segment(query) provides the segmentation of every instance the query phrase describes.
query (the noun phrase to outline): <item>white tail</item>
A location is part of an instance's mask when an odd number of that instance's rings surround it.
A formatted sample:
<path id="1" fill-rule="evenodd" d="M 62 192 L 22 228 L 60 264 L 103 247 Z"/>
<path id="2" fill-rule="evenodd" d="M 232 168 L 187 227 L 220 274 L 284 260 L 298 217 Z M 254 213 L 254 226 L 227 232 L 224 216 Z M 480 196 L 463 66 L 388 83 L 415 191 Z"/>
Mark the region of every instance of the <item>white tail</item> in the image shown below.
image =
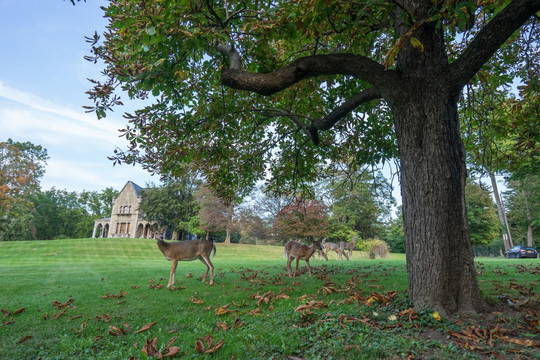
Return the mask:
<path id="1" fill-rule="evenodd" d="M 211 271 L 209 284 L 213 285 L 214 267 L 209 257 L 214 257 L 216 249 L 215 245 L 213 242 L 203 239 L 199 239 L 188 241 L 183 241 L 167 242 L 161 239 L 156 239 L 158 247 L 165 257 L 172 262 L 169 280 L 167 287 L 173 286 L 178 261 L 189 261 L 199 259 L 207 268 L 201 280 L 204 282 L 209 271 Z"/>
<path id="2" fill-rule="evenodd" d="M 339 243 L 340 247 L 345 251 L 348 251 L 349 255 L 348 260 L 352 259 L 352 253 L 355 248 L 357 241 L 357 237 L 355 236 L 352 243 L 345 242 L 341 242 Z"/>
<path id="3" fill-rule="evenodd" d="M 342 255 L 344 255 L 349 261 L 349 259 L 348 255 L 344 252 L 343 248 L 340 243 L 338 244 L 330 242 L 324 242 L 324 244 L 323 245 L 326 251 L 326 255 L 327 255 L 329 251 L 334 251 L 336 252 L 338 261 L 342 261 Z"/>
<path id="4" fill-rule="evenodd" d="M 307 266 L 309 273 L 311 279 L 312 275 L 311 269 L 309 261 L 310 257 L 314 254 L 315 251 L 323 249 L 320 243 L 315 240 L 311 246 L 304 245 L 295 241 L 290 240 L 285 246 L 284 249 L 284 256 L 287 257 L 287 266 L 289 277 L 293 277 L 293 271 L 292 273 L 291 263 L 293 259 L 296 259 L 296 266 L 294 276 L 296 276 L 298 271 L 299 260 L 301 259 L 306 261 Z"/>

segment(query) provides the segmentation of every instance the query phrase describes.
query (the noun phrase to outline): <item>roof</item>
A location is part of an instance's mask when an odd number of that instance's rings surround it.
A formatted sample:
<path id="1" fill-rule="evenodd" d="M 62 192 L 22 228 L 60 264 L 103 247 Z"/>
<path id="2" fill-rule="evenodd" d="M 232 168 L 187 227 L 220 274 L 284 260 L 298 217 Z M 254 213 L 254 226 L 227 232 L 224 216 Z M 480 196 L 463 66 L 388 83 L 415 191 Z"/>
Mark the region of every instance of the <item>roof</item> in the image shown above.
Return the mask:
<path id="1" fill-rule="evenodd" d="M 143 188 L 131 181 L 128 181 L 133 187 L 137 195 L 138 196 L 142 195 L 140 194 L 143 189 Z"/>

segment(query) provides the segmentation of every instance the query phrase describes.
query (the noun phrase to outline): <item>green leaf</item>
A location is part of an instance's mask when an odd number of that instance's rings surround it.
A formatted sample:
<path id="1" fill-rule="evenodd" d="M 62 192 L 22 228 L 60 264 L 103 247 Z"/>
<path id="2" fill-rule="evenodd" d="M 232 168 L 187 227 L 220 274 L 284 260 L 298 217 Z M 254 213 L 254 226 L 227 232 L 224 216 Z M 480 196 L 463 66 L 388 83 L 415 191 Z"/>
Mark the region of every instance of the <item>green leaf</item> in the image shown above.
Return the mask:
<path id="1" fill-rule="evenodd" d="M 410 42 L 413 47 L 421 51 L 422 52 L 424 51 L 424 47 L 422 43 L 415 37 L 411 36 L 410 38 Z"/>

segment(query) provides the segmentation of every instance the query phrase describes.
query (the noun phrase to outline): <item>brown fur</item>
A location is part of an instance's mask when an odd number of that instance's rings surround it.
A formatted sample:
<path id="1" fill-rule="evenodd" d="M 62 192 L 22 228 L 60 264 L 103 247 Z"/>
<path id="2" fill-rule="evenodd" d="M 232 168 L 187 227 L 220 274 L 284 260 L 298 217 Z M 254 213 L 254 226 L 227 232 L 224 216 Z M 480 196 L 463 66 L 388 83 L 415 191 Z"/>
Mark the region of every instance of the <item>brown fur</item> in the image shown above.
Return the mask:
<path id="1" fill-rule="evenodd" d="M 216 249 L 214 243 L 204 239 L 199 239 L 188 241 L 180 241 L 168 242 L 160 239 L 156 240 L 158 247 L 160 250 L 168 260 L 172 261 L 169 280 L 167 287 L 173 286 L 178 261 L 189 261 L 199 259 L 207 268 L 202 278 L 203 283 L 210 269 L 211 271 L 209 284 L 213 285 L 214 267 L 210 259 L 210 255 L 214 256 Z"/>
<path id="2" fill-rule="evenodd" d="M 320 243 L 315 241 L 313 243 L 311 246 L 304 245 L 292 240 L 285 245 L 284 250 L 284 255 L 287 259 L 287 268 L 289 273 L 289 277 L 293 277 L 291 265 L 292 260 L 296 258 L 296 268 L 294 274 L 296 277 L 298 270 L 299 260 L 301 259 L 306 261 L 310 277 L 311 279 L 312 275 L 310 264 L 309 260 L 315 251 L 323 249 Z"/>

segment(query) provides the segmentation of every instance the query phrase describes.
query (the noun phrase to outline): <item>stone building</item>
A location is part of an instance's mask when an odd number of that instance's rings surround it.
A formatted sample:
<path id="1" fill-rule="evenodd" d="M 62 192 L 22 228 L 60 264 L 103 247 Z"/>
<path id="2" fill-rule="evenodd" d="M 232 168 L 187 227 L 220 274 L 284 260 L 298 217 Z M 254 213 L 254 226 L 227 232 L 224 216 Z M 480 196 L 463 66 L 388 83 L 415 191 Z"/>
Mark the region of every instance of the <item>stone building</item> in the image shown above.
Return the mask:
<path id="1" fill-rule="evenodd" d="M 141 194 L 142 188 L 129 180 L 118 195 L 113 199 L 112 206 L 112 213 L 110 218 L 96 219 L 92 235 L 92 238 L 115 238 L 119 237 L 130 238 L 152 238 L 158 225 L 146 221 L 143 216 L 139 212 L 139 205 L 141 201 Z"/>

